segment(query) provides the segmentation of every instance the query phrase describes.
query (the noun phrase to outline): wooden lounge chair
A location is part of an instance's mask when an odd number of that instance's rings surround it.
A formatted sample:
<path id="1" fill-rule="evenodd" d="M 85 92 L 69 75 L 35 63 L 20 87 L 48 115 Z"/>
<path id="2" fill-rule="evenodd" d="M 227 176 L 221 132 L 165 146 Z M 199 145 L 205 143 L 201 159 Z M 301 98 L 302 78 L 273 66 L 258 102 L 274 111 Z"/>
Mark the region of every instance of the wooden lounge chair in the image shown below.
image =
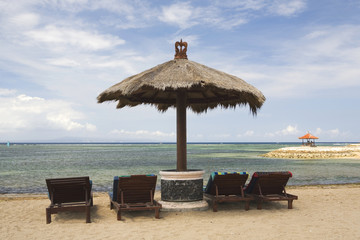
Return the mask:
<path id="1" fill-rule="evenodd" d="M 109 194 L 110 196 L 110 209 L 115 208 L 117 215 L 117 220 L 121 220 L 121 211 L 155 210 L 155 218 L 159 218 L 159 212 L 162 207 L 154 198 L 157 176 L 155 175 L 132 175 L 130 176 L 114 177 L 113 192 Z"/>
<path id="2" fill-rule="evenodd" d="M 46 222 L 47 224 L 51 223 L 51 215 L 59 212 L 68 211 L 82 211 L 86 212 L 86 223 L 90 223 L 90 208 L 93 204 L 93 199 L 91 191 L 91 184 L 88 176 L 86 177 L 63 178 L 51 179 L 46 179 L 46 182 L 51 202 L 50 206 L 46 210 Z"/>
<path id="3" fill-rule="evenodd" d="M 246 195 L 252 196 L 257 202 L 257 209 L 262 209 L 262 203 L 268 201 L 288 201 L 288 209 L 292 209 L 292 204 L 293 200 L 297 200 L 299 198 L 286 192 L 285 187 L 290 177 L 292 177 L 292 172 L 255 172 L 252 177 L 249 184 L 245 189 Z"/>
<path id="4" fill-rule="evenodd" d="M 249 205 L 252 198 L 248 196 L 245 196 L 243 189 L 244 186 L 248 177 L 248 173 L 244 172 L 238 173 L 237 172 L 229 173 L 213 172 L 210 177 L 205 190 L 205 195 L 211 199 L 212 199 L 212 203 L 213 211 L 217 212 L 218 203 L 225 202 L 238 202 L 245 201 L 245 210 L 249 210 Z"/>

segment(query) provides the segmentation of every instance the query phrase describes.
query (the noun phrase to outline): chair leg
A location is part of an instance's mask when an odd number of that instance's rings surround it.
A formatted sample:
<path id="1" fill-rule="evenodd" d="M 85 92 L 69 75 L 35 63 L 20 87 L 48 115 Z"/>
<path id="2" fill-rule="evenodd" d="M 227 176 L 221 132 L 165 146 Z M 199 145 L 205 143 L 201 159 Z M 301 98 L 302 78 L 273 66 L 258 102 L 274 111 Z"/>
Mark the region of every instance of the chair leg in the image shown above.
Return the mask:
<path id="1" fill-rule="evenodd" d="M 90 207 L 88 207 L 90 206 L 86 207 L 86 223 L 91 223 L 90 212 Z"/>
<path id="2" fill-rule="evenodd" d="M 49 224 L 51 223 L 51 213 L 49 208 L 46 208 L 46 223 Z"/>
<path id="3" fill-rule="evenodd" d="M 159 216 L 159 210 L 161 209 L 157 208 L 155 210 L 155 218 L 157 219 L 161 218 Z"/>
<path id="4" fill-rule="evenodd" d="M 245 210 L 248 211 L 250 206 L 250 201 L 246 201 L 245 204 Z"/>
<path id="5" fill-rule="evenodd" d="M 117 212 L 117 220 L 120 221 L 121 219 L 121 212 L 120 208 Z"/>
<path id="6" fill-rule="evenodd" d="M 262 209 L 262 204 L 263 200 L 258 200 L 257 203 L 257 209 L 260 210 Z"/>
<path id="7" fill-rule="evenodd" d="M 113 204 L 111 200 L 110 202 L 110 210 L 114 209 L 113 208 Z"/>
<path id="8" fill-rule="evenodd" d="M 293 207 L 292 206 L 293 200 L 291 199 L 292 200 L 288 200 L 288 209 L 292 209 Z"/>
<path id="9" fill-rule="evenodd" d="M 213 203 L 213 212 L 217 212 L 218 210 L 218 206 L 217 201 L 214 200 Z"/>

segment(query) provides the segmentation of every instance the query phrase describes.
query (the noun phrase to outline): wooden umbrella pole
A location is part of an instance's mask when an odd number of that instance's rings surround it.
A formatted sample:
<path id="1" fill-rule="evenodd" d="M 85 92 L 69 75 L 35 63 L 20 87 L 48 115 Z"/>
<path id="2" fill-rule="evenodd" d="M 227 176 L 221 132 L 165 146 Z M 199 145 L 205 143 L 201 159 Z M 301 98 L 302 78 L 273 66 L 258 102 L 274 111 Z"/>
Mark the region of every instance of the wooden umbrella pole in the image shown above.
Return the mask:
<path id="1" fill-rule="evenodd" d="M 184 91 L 178 91 L 177 96 L 176 104 L 177 114 L 177 171 L 186 171 L 187 169 L 187 151 L 186 120 L 186 92 Z"/>

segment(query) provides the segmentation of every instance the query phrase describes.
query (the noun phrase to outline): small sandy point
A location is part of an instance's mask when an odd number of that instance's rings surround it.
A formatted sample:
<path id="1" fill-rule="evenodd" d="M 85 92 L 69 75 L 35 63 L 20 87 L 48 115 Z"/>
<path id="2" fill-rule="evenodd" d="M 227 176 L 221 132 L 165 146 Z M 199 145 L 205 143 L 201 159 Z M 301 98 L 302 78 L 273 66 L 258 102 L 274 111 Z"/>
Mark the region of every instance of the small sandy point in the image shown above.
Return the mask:
<path id="1" fill-rule="evenodd" d="M 319 146 L 313 147 L 305 146 L 293 147 L 289 147 L 278 149 L 262 155 L 262 156 L 270 158 L 285 158 L 289 159 L 293 158 L 298 159 L 325 159 L 338 158 L 336 159 L 347 158 L 360 159 L 360 144 L 353 144 L 345 146 Z"/>

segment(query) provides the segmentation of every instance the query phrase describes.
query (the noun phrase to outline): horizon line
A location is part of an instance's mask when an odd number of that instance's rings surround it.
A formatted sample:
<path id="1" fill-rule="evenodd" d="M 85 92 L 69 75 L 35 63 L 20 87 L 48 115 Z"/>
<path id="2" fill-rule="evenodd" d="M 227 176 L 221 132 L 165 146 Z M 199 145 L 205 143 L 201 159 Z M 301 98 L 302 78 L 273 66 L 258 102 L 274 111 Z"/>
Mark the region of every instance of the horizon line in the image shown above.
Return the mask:
<path id="1" fill-rule="evenodd" d="M 176 142 L 158 141 L 18 141 L 10 142 L 12 141 L 7 141 L 5 142 L 0 142 L 1 146 L 3 144 L 5 145 L 9 143 L 12 144 L 176 144 Z M 187 144 L 302 144 L 302 142 L 286 141 L 283 142 L 279 141 L 251 141 L 247 142 L 227 141 L 218 141 L 220 142 L 212 141 L 207 142 L 201 141 L 197 142 L 187 142 Z M 360 143 L 356 141 L 331 141 L 327 142 L 327 141 L 322 142 L 318 141 L 317 144 L 326 143 Z"/>

